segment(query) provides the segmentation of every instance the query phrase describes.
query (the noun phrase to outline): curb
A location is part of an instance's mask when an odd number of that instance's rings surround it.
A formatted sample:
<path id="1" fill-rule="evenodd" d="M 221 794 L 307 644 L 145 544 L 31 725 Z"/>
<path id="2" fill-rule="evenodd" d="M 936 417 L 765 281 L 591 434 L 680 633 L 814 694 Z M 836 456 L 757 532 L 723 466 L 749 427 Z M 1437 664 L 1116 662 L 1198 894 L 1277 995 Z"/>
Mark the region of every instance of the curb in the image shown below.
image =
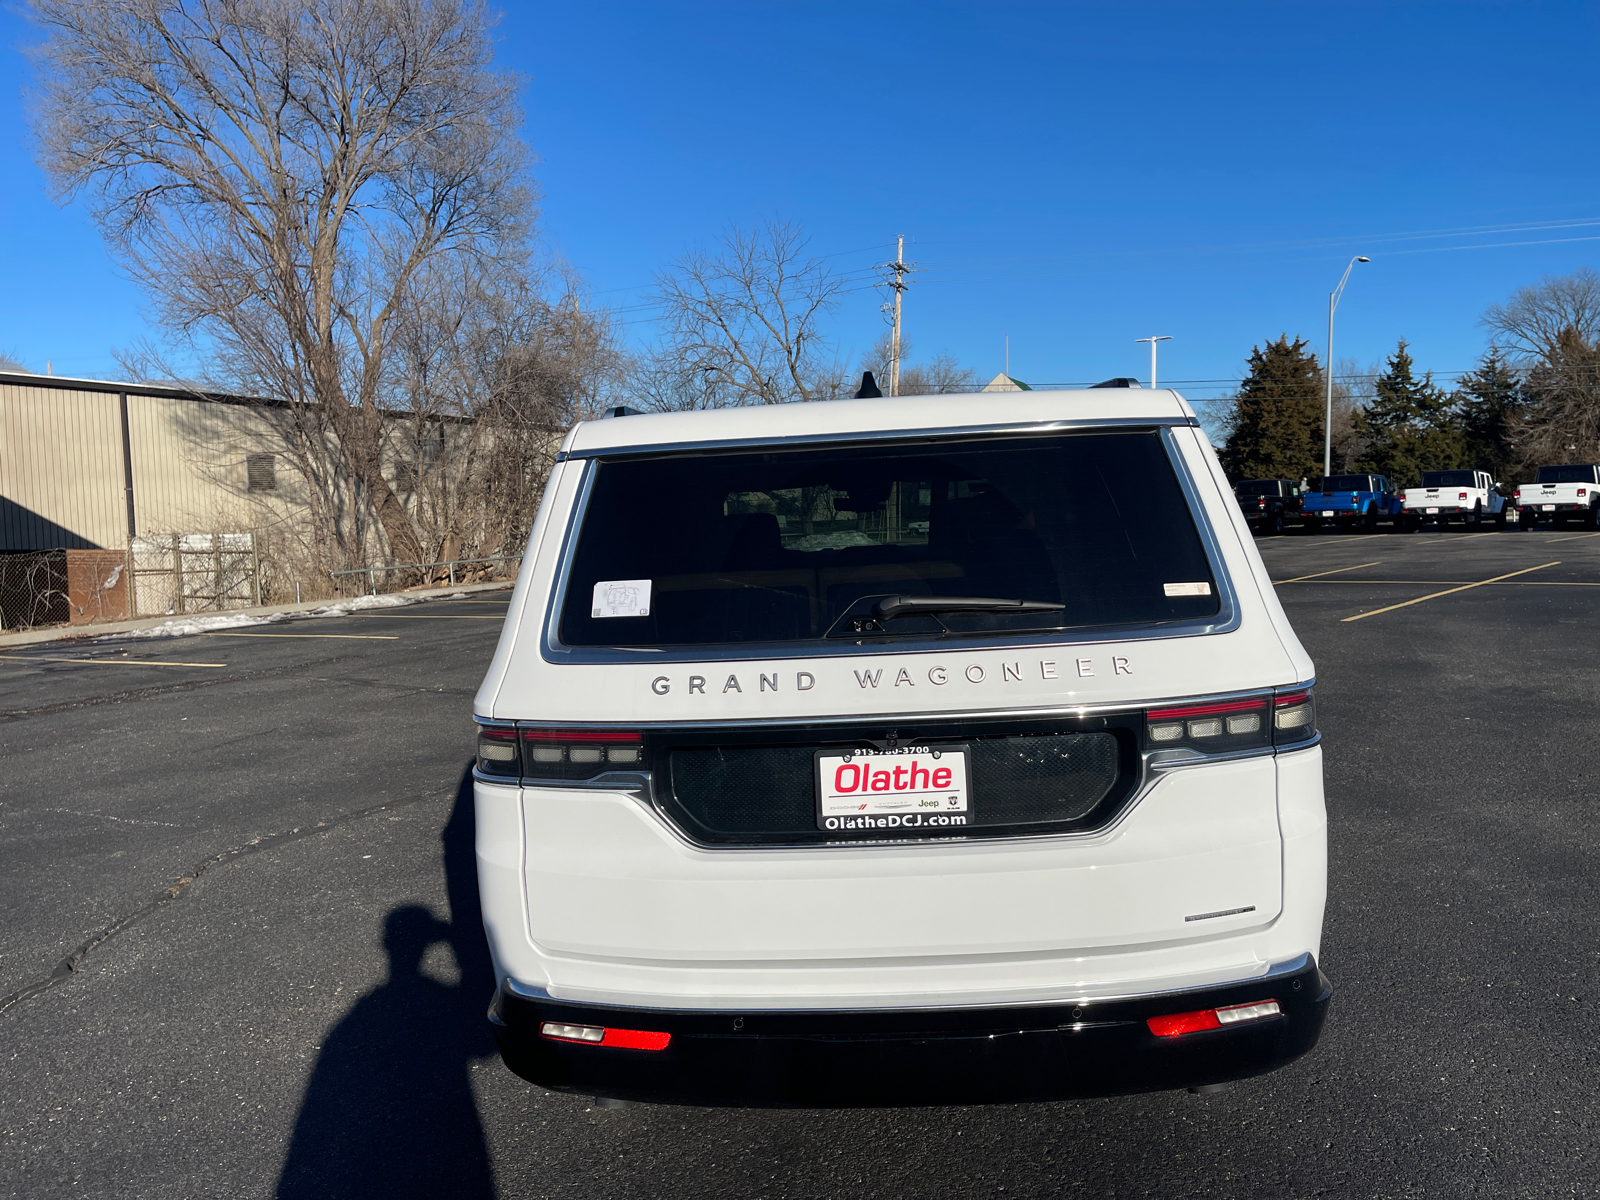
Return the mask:
<path id="1" fill-rule="evenodd" d="M 0 635 L 0 649 L 59 641 L 90 639 L 110 634 L 152 628 L 178 618 L 178 613 L 100 624 L 60 627 Z M 336 599 L 320 600 L 240 609 L 212 610 L 183 616 L 243 615 L 256 616 L 312 611 L 340 602 Z M 512 589 L 514 580 L 391 593 L 387 594 L 425 599 L 444 595 Z"/>

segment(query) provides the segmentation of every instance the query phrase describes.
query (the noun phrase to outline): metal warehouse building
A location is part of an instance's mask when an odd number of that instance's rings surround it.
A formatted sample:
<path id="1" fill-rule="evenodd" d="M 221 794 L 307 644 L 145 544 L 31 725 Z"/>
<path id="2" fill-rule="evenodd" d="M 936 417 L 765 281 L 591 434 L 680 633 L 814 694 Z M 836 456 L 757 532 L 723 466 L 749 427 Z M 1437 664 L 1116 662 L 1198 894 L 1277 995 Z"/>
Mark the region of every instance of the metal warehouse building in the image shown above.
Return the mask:
<path id="1" fill-rule="evenodd" d="M 307 537 L 308 509 L 302 478 L 281 461 L 283 409 L 270 403 L 143 385 L 0 372 L 0 623 L 3 627 L 230 606 L 254 601 L 258 594 L 252 531 L 267 529 Z"/>

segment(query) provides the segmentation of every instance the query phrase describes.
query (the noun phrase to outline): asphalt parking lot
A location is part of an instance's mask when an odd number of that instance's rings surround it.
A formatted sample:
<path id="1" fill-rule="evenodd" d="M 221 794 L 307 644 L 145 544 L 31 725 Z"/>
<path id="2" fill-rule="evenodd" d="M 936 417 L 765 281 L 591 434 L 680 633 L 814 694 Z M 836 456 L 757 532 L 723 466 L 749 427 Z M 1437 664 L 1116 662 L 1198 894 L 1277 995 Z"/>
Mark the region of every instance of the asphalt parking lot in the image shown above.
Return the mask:
<path id="1" fill-rule="evenodd" d="M 1597 1193 L 1600 931 L 1595 679 L 1600 678 L 1600 533 L 1528 532 L 1287 536 L 1258 542 L 1287 611 L 1317 663 L 1331 827 L 1330 897 L 1323 962 L 1338 991 L 1322 1044 L 1307 1060 L 1214 1096 L 1166 1094 L 1089 1102 L 959 1109 L 787 1112 L 638 1108 L 610 1112 L 527 1085 L 499 1066 L 482 1015 L 491 987 L 476 911 L 468 766 L 471 699 L 497 636 L 504 592 L 201 637 L 0 651 L 0 1127 L 0 1194 L 17 1197 L 717 1196 L 1546 1197 Z"/>

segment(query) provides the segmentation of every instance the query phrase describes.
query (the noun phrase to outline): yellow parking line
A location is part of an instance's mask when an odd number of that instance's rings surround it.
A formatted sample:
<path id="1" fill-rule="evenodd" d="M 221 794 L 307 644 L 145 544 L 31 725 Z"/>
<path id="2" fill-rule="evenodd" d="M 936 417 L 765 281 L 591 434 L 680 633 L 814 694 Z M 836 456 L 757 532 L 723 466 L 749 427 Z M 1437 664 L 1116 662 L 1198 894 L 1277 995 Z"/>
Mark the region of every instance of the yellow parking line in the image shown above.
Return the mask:
<path id="1" fill-rule="evenodd" d="M 90 665 L 122 665 L 221 668 L 230 665 L 225 663 L 210 663 L 163 660 L 112 659 L 108 660 L 68 657 L 0 655 L 0 661 L 76 663 Z"/>
<path id="2" fill-rule="evenodd" d="M 1378 533 L 1353 537 L 1347 536 L 1330 537 L 1326 539 L 1309 542 L 1299 538 L 1284 538 L 1284 542 L 1307 547 L 1315 545 L 1338 546 L 1350 545 L 1361 541 L 1379 537 L 1387 537 L 1392 535 L 1385 533 Z"/>
<path id="3" fill-rule="evenodd" d="M 397 621 L 502 621 L 498 616 L 480 616 L 476 613 L 350 613 L 350 616 L 380 616 L 385 619 L 393 618 Z"/>
<path id="4" fill-rule="evenodd" d="M 1588 538 L 1600 537 L 1600 533 L 1589 533 L 1587 534 L 1573 535 L 1546 539 L 1546 544 L 1551 544 L 1558 542 Z"/>
<path id="5" fill-rule="evenodd" d="M 1488 536 L 1493 536 L 1502 531 L 1496 530 L 1492 531 L 1472 534 L 1447 537 L 1440 538 L 1439 542 L 1428 543 L 1426 542 L 1418 544 L 1425 545 L 1443 544 L 1443 542 L 1459 540 L 1470 540 L 1473 538 Z"/>
<path id="6" fill-rule="evenodd" d="M 1347 623 L 1406 607 L 1461 591 L 1494 583 L 1538 570 L 1559 565 L 1556 561 L 1524 569 L 1482 581 L 1470 583 L 1375 610 L 1342 619 L 1342 623 Z"/>
<path id="7" fill-rule="evenodd" d="M 1317 582 L 1324 585 L 1385 585 L 1390 584 L 1416 586 L 1464 585 L 1471 586 L 1485 586 L 1489 584 L 1470 581 L 1447 580 L 1381 579 L 1325 579 Z M 1508 582 L 1502 581 L 1496 586 L 1521 586 L 1544 587 L 1563 586 L 1600 587 L 1600 581 L 1538 581 L 1514 580 Z"/>
<path id="8" fill-rule="evenodd" d="M 221 637 L 286 638 L 302 639 L 306 638 L 360 640 L 397 640 L 399 635 L 349 635 L 305 634 L 255 633 L 235 633 L 223 631 L 210 632 L 206 630 L 202 636 Z"/>
<path id="9" fill-rule="evenodd" d="M 1294 583 L 1340 573 L 1351 570 L 1378 565 L 1377 561 L 1331 570 L 1279 581 L 1274 581 L 1275 584 L 1281 584 Z"/>

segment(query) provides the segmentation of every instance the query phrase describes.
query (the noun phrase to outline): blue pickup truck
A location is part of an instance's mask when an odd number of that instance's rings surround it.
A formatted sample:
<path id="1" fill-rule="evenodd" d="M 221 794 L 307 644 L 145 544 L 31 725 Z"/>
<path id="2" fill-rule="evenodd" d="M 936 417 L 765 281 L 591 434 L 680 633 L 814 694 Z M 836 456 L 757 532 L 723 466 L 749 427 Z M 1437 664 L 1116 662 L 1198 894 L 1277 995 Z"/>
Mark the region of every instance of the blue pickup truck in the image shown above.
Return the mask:
<path id="1" fill-rule="evenodd" d="M 1347 531 L 1359 529 L 1374 531 L 1380 521 L 1390 521 L 1398 525 L 1404 521 L 1403 499 L 1384 476 L 1373 474 L 1330 475 L 1321 481 L 1320 490 L 1308 491 L 1303 498 L 1303 512 L 1307 531 L 1314 533 L 1323 525 L 1334 525 Z"/>

